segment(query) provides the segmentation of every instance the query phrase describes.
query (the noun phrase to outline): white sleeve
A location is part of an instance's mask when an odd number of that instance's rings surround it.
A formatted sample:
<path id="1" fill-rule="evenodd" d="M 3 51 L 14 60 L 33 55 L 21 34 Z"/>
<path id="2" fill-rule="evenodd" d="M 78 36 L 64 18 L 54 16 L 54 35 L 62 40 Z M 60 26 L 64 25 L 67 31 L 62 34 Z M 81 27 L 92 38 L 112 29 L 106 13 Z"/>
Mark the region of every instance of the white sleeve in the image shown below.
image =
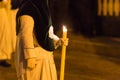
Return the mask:
<path id="1" fill-rule="evenodd" d="M 56 41 L 60 40 L 59 39 L 59 37 L 58 36 L 54 34 L 54 31 L 53 26 L 50 26 L 49 31 L 49 37 Z"/>

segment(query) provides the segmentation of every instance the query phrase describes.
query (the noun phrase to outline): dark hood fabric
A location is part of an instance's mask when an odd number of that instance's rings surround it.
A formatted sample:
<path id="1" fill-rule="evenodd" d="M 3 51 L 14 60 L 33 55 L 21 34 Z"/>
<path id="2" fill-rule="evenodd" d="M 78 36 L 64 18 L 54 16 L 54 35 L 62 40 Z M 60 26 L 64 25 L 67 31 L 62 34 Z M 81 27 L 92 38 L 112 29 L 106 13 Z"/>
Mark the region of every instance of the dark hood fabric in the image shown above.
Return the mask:
<path id="1" fill-rule="evenodd" d="M 51 19 L 49 13 L 48 1 L 46 0 L 25 0 L 21 3 L 17 16 L 17 20 L 18 20 L 18 17 L 23 15 L 27 15 L 31 16 L 34 20 L 34 33 L 38 41 L 39 45 L 40 45 L 45 49 L 49 51 L 53 51 L 54 49 L 53 40 L 50 38 L 49 37 L 48 31 L 51 24 Z M 17 32 L 19 32 L 19 27 L 18 25 Z M 17 21 L 18 23 L 19 23 L 19 21 Z"/>
<path id="2" fill-rule="evenodd" d="M 24 0 L 11 0 L 11 9 L 17 9 L 23 1 Z"/>

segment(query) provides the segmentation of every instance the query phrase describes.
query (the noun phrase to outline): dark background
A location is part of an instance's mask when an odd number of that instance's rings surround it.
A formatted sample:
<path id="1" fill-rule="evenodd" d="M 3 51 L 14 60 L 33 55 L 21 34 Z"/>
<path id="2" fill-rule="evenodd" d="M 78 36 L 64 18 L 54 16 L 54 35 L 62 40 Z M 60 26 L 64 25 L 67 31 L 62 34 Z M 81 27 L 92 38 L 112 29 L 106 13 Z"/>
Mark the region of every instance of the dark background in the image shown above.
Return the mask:
<path id="1" fill-rule="evenodd" d="M 67 25 L 68 26 L 76 33 L 80 33 L 86 36 L 108 36 L 119 37 L 120 31 L 119 32 L 120 28 L 120 16 L 108 16 L 110 15 L 106 16 L 98 16 L 97 13 L 97 0 L 52 0 L 50 1 L 51 5 L 51 11 L 53 22 L 53 24 L 55 28 L 56 33 L 59 30 L 63 24 Z"/>
<path id="2" fill-rule="evenodd" d="M 50 4 L 50 9 L 52 17 L 53 26 L 55 27 L 55 33 L 57 33 L 61 28 L 63 24 L 72 29 L 74 33 L 80 33 L 86 36 L 105 36 L 120 37 L 120 16 L 112 16 L 106 15 L 108 16 L 101 16 L 103 15 L 99 16 L 97 14 L 97 0 L 49 0 Z M 11 7 L 13 8 L 11 9 L 16 9 L 21 1 L 22 0 L 12 0 L 12 5 L 15 5 Z"/>

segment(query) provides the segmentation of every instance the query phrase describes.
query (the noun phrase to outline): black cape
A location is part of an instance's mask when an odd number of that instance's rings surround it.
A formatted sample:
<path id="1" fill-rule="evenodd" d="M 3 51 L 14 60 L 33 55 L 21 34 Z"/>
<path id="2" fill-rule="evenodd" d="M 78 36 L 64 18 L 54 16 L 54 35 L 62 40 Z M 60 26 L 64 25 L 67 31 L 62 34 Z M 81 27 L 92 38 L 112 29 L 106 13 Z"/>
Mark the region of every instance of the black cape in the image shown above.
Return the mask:
<path id="1" fill-rule="evenodd" d="M 19 10 L 17 14 L 17 33 L 19 33 L 20 24 L 19 23 L 19 19 L 18 17 L 23 15 L 27 15 L 31 16 L 34 20 L 34 33 L 40 46 L 41 46 L 45 49 L 49 51 L 53 51 L 54 49 L 53 39 L 49 38 L 49 34 L 48 32 L 49 28 L 52 23 L 51 22 L 50 14 L 49 12 L 48 1 L 46 0 L 24 0 L 20 5 Z"/>

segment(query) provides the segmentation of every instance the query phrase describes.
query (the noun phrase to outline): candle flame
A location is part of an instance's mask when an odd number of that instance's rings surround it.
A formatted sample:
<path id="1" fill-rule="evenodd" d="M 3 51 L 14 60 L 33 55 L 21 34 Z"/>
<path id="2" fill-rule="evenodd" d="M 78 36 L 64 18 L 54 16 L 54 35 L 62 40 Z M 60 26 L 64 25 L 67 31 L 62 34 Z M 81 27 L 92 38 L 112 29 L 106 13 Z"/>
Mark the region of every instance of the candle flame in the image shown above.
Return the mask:
<path id="1" fill-rule="evenodd" d="M 63 26 L 63 32 L 67 32 L 67 30 L 66 26 Z"/>

